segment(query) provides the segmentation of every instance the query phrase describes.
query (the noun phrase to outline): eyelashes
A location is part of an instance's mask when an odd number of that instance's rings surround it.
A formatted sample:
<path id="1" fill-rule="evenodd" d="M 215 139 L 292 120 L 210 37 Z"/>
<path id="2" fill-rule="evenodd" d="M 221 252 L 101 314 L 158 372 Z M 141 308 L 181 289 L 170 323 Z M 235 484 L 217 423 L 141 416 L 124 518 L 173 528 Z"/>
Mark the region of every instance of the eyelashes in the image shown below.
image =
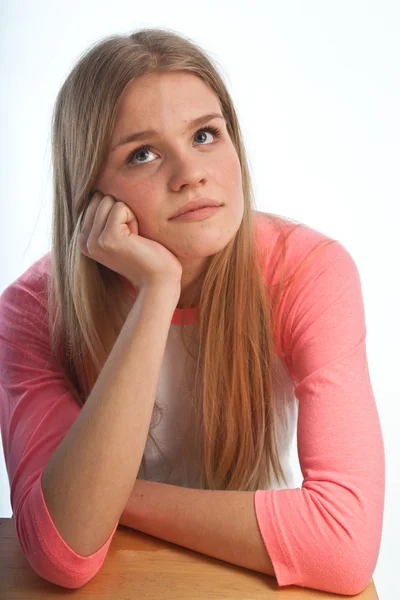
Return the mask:
<path id="1" fill-rule="evenodd" d="M 144 150 L 151 150 L 151 147 L 149 145 L 143 144 L 134 149 L 129 155 L 126 160 L 126 163 L 131 166 L 136 166 L 140 164 L 149 164 L 146 162 L 132 163 L 131 161 L 135 158 L 136 154 Z M 207 126 L 196 131 L 195 136 L 200 132 L 205 131 L 212 133 L 217 139 L 221 136 L 222 132 L 218 127 L 211 126 Z M 208 144 L 199 144 L 202 145 L 210 145 Z"/>

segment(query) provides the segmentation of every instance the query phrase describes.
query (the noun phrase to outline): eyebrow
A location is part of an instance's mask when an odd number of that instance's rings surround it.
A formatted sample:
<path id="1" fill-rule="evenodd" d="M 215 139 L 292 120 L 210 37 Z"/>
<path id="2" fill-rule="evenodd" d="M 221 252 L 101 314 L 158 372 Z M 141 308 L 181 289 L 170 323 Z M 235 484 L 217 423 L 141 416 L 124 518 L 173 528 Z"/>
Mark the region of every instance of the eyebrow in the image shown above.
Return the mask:
<path id="1" fill-rule="evenodd" d="M 159 137 L 159 135 L 157 131 L 151 129 L 142 131 L 131 133 L 124 136 L 112 147 L 110 153 L 114 152 L 116 148 L 122 145 L 132 142 L 136 140 L 140 140 L 148 138 L 152 136 Z M 212 119 L 217 118 L 223 119 L 225 122 L 225 119 L 222 114 L 218 113 L 210 113 L 199 117 L 191 121 L 188 125 L 185 131 L 187 131 L 192 128 Z"/>

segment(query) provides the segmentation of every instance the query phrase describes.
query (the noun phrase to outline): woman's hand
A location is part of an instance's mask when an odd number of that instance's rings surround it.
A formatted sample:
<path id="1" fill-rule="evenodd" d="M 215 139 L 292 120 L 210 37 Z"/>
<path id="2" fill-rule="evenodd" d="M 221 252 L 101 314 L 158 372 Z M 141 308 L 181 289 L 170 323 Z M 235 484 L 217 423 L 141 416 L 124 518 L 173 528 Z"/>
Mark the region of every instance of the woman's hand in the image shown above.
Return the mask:
<path id="1" fill-rule="evenodd" d="M 79 246 L 82 253 L 126 277 L 139 290 L 145 287 L 166 283 L 181 284 L 182 267 L 177 257 L 161 244 L 138 235 L 138 222 L 135 215 L 126 203 L 114 200 L 112 196 L 95 192 L 91 199 L 85 214 L 79 238 Z"/>

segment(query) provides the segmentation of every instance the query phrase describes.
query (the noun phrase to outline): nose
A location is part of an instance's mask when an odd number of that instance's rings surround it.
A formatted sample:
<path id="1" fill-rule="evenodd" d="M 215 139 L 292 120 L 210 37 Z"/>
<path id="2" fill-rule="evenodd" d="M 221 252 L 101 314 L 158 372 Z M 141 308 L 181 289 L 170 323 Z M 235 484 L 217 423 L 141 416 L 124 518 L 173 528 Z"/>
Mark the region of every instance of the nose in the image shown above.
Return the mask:
<path id="1" fill-rule="evenodd" d="M 187 153 L 184 155 L 179 155 L 174 162 L 173 170 L 170 183 L 173 189 L 178 190 L 185 186 L 196 187 L 205 183 L 206 181 L 206 171 L 205 166 L 198 154 L 196 155 L 188 155 Z"/>

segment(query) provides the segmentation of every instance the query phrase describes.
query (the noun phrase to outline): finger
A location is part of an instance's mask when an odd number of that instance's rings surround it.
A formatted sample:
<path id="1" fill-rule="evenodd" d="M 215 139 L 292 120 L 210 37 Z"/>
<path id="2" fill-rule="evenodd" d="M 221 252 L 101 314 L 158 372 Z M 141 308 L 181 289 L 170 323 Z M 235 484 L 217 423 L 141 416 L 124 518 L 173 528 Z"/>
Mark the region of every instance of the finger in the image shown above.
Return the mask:
<path id="1" fill-rule="evenodd" d="M 136 216 L 128 205 L 121 201 L 116 201 L 109 214 L 102 235 L 103 241 L 110 232 L 116 231 L 120 231 L 124 225 L 128 228 L 130 232 L 138 233 L 138 224 Z"/>
<path id="2" fill-rule="evenodd" d="M 99 244 L 99 239 L 102 234 L 106 224 L 108 216 L 111 210 L 115 204 L 115 200 L 109 195 L 107 195 L 102 198 L 97 207 L 96 213 L 95 213 L 92 226 L 88 236 L 87 243 L 87 247 L 89 251 L 93 251 L 98 248 Z"/>
<path id="3" fill-rule="evenodd" d="M 80 237 L 82 242 L 86 243 L 87 238 L 91 230 L 97 209 L 101 201 L 103 196 L 97 191 L 92 197 L 89 202 L 83 214 L 83 217 L 81 225 Z"/>

